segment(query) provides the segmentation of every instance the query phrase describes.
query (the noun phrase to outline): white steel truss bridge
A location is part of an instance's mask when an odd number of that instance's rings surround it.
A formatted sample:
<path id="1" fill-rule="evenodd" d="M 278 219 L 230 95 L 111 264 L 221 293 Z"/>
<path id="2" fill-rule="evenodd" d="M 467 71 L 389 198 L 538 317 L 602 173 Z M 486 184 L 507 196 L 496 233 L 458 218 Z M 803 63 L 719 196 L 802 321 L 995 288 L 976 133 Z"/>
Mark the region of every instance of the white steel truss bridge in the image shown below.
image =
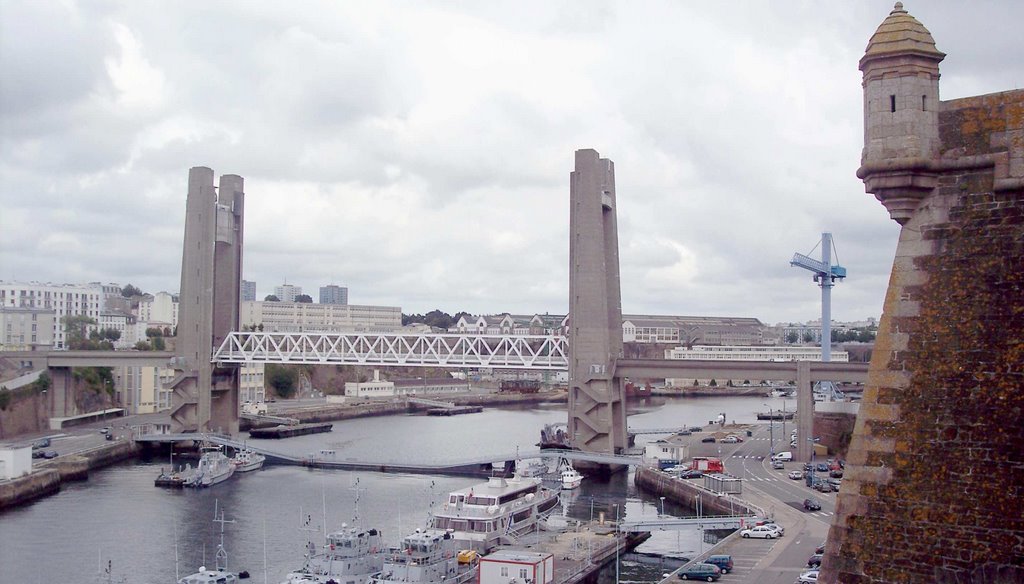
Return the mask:
<path id="1" fill-rule="evenodd" d="M 361 333 L 297 333 L 231 332 L 215 351 L 212 361 L 216 363 L 254 363 L 327 364 L 430 367 L 473 368 L 484 367 L 506 369 L 567 370 L 567 337 L 552 335 L 492 335 Z"/>

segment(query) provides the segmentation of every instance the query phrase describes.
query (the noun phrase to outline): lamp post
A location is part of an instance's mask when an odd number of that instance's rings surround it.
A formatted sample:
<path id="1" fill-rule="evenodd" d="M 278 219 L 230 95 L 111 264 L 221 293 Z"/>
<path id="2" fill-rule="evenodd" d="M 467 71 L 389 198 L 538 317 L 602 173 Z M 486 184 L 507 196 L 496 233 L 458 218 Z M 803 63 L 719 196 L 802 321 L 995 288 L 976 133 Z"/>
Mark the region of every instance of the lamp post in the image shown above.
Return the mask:
<path id="1" fill-rule="evenodd" d="M 665 514 L 665 510 L 664 508 L 666 496 L 662 496 L 660 497 L 661 507 L 661 515 L 664 516 Z"/>
<path id="2" fill-rule="evenodd" d="M 772 407 L 765 403 L 762 405 L 769 407 L 769 414 L 770 436 L 770 454 L 773 455 L 775 454 L 774 446 L 773 425 L 773 411 Z"/>

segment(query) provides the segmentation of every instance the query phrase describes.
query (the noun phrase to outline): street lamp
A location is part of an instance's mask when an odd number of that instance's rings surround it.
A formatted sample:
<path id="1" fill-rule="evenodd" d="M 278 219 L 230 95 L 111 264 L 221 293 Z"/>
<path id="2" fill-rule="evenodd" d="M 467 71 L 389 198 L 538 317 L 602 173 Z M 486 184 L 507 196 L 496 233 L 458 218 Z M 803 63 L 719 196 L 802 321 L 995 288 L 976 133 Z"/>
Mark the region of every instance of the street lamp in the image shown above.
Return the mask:
<path id="1" fill-rule="evenodd" d="M 770 454 L 773 455 L 775 454 L 774 446 L 773 425 L 773 411 L 772 407 L 765 403 L 762 405 L 769 407 L 769 413 L 770 435 Z"/>
<path id="2" fill-rule="evenodd" d="M 661 515 L 664 516 L 665 514 L 665 510 L 664 508 L 666 496 L 662 496 L 660 497 L 661 505 Z"/>

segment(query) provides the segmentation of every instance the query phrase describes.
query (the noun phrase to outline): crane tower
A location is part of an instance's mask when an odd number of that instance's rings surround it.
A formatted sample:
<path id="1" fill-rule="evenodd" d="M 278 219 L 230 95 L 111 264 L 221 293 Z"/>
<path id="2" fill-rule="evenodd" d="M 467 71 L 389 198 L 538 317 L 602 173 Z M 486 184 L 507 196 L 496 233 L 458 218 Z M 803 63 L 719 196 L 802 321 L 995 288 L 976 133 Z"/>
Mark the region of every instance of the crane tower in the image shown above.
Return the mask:
<path id="1" fill-rule="evenodd" d="M 831 233 L 824 232 L 821 241 L 821 260 L 817 260 L 806 255 L 795 253 L 790 265 L 802 268 L 812 272 L 814 281 L 818 283 L 822 290 L 821 312 L 821 340 L 822 362 L 830 362 L 831 336 L 830 326 L 831 312 L 831 289 L 834 285 L 836 280 L 843 280 L 846 276 L 846 269 L 838 265 L 832 265 L 831 254 L 833 246 Z"/>

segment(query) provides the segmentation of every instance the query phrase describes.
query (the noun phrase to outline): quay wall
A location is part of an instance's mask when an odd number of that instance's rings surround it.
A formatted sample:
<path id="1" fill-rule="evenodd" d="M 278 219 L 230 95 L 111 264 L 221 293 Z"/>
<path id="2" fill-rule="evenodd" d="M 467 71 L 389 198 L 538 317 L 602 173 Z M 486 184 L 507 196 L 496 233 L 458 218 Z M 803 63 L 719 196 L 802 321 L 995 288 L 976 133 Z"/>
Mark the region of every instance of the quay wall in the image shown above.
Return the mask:
<path id="1" fill-rule="evenodd" d="M 139 446 L 128 440 L 119 440 L 110 444 L 106 444 L 87 450 L 72 454 L 65 455 L 34 465 L 33 473 L 13 480 L 0 482 L 0 510 L 29 502 L 59 492 L 62 482 L 87 480 L 89 471 L 95 469 L 102 468 L 121 461 L 134 458 L 139 451 Z"/>
<path id="2" fill-rule="evenodd" d="M 634 480 L 636 487 L 659 496 L 664 496 L 669 500 L 694 510 L 696 496 L 699 494 L 703 513 L 709 515 L 735 515 L 739 514 L 758 515 L 764 515 L 763 510 L 737 497 L 716 493 L 703 488 L 700 481 L 676 478 L 662 472 L 649 467 L 638 467 L 635 473 Z"/>

